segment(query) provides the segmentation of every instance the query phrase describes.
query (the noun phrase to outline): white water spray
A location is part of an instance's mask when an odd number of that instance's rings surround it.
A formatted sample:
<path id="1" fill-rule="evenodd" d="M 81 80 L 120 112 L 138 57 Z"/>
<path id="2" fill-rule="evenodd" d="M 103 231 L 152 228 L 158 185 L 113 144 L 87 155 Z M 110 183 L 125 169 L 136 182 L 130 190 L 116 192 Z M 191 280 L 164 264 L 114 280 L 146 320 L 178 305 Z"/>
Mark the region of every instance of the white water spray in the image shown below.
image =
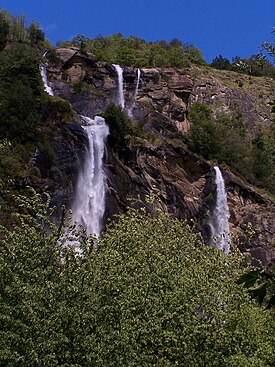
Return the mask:
<path id="1" fill-rule="evenodd" d="M 140 69 L 137 69 L 137 80 L 135 89 L 133 99 L 133 103 L 132 108 L 134 108 L 136 101 L 136 97 L 137 99 L 139 85 L 140 79 L 140 73 L 141 75 Z"/>
<path id="2" fill-rule="evenodd" d="M 40 72 L 44 86 L 44 89 L 49 95 L 53 96 L 54 94 L 52 88 L 49 86 L 47 76 L 46 66 L 43 64 L 41 64 L 40 67 Z"/>
<path id="3" fill-rule="evenodd" d="M 124 92 L 123 94 L 123 70 L 119 65 L 115 64 L 112 65 L 116 68 L 115 69 L 118 77 L 118 103 L 121 107 L 123 110 L 125 106 Z"/>
<path id="4" fill-rule="evenodd" d="M 136 100 L 138 94 L 138 90 L 140 81 L 140 75 L 141 73 L 139 67 L 137 70 L 137 80 L 134 93 L 132 103 L 128 111 L 128 114 L 131 119 L 132 115 L 132 112 L 135 106 Z"/>
<path id="5" fill-rule="evenodd" d="M 105 122 L 104 118 L 97 116 L 93 119 L 84 116 L 80 116 L 86 126 L 83 126 L 88 136 L 89 144 L 89 150 L 86 157 L 83 169 L 79 176 L 77 185 L 75 201 L 73 207 L 73 221 L 83 226 L 87 229 L 87 233 L 95 235 L 97 238 L 100 234 L 102 229 L 102 222 L 105 210 L 105 199 L 107 187 L 107 179 L 103 167 L 103 162 L 105 147 L 105 141 L 109 133 L 109 129 Z"/>
<path id="6" fill-rule="evenodd" d="M 224 250 L 225 253 L 228 253 L 230 249 L 229 245 L 230 239 L 230 232 L 228 218 L 229 220 L 229 210 L 227 200 L 227 196 L 223 178 L 219 167 L 215 166 L 214 168 L 216 173 L 215 184 L 216 182 L 216 204 L 213 212 L 213 216 L 210 225 L 213 238 L 213 244 L 218 248 Z"/>

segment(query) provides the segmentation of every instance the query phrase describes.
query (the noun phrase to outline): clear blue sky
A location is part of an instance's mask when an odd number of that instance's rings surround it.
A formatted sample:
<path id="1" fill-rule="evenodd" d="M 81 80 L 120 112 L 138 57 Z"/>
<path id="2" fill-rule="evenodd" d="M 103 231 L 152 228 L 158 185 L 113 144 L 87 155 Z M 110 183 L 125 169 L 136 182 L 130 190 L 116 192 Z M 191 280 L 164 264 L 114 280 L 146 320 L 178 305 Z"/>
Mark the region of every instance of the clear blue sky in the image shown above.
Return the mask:
<path id="1" fill-rule="evenodd" d="M 9 11 L 14 15 L 25 14 L 28 21 L 36 20 L 40 23 L 48 38 L 54 45 L 59 40 L 71 39 L 75 34 L 83 34 L 88 37 L 92 38 L 99 34 L 106 36 L 120 31 L 126 37 L 133 35 L 148 41 L 156 41 L 162 39 L 169 40 L 177 38 L 184 42 L 192 43 L 203 51 L 206 60 L 210 62 L 216 56 L 221 54 L 231 60 L 232 56 L 248 57 L 258 52 L 262 41 L 272 41 L 274 37 L 271 32 L 275 24 L 275 0 L 0 0 L 0 7 Z"/>

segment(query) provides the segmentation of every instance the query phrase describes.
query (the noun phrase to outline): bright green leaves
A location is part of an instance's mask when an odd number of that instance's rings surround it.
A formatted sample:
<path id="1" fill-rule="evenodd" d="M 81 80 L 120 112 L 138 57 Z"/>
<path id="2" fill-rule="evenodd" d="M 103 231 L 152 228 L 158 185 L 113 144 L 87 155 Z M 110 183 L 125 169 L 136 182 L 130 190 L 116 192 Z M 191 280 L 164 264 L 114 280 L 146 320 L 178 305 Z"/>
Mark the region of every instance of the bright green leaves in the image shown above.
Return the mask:
<path id="1" fill-rule="evenodd" d="M 4 366 L 61 366 L 65 367 L 88 366 L 108 367 L 137 366 L 173 366 L 178 365 L 195 367 L 212 366 L 226 367 L 230 365 L 241 367 L 249 366 L 248 362 L 255 366 L 274 366 L 273 348 L 274 344 L 274 321 L 269 312 L 257 307 L 251 300 L 245 289 L 236 283 L 242 273 L 240 266 L 245 262 L 238 250 L 227 255 L 217 249 L 205 246 L 185 223 L 172 219 L 160 211 L 154 211 L 153 215 L 147 215 L 145 210 L 129 209 L 127 214 L 119 216 L 116 222 L 109 225 L 98 241 L 96 250 L 92 248 L 93 239 L 86 237 L 84 233 L 77 233 L 62 220 L 59 226 L 55 226 L 49 219 L 52 213 L 48 200 L 45 206 L 39 197 L 33 192 L 31 197 L 20 196 L 18 205 L 22 213 L 18 218 L 17 228 L 13 231 L 4 230 L 0 248 L 0 363 Z M 84 251 L 81 256 L 74 251 L 73 242 Z"/>

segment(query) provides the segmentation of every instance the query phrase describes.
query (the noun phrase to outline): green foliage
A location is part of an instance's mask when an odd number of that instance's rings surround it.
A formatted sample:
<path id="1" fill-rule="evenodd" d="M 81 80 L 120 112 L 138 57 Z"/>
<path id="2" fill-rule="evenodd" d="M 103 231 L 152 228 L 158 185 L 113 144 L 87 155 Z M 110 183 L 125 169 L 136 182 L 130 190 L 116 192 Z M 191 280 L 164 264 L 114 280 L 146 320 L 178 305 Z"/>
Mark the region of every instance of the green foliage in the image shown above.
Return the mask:
<path id="1" fill-rule="evenodd" d="M 274 321 L 269 311 L 263 311 L 250 299 L 245 289 L 235 283 L 242 273 L 243 258 L 239 252 L 232 252 L 226 256 L 220 251 L 202 244 L 187 225 L 160 212 L 147 216 L 144 211 L 130 210 L 109 227 L 98 241 L 96 250 L 92 248 L 93 240 L 86 237 L 84 233 L 80 236 L 65 224 L 63 218 L 57 227 L 48 220 L 53 211 L 49 208 L 49 199 L 45 206 L 33 191 L 26 197 L 18 197 L 22 215 L 16 215 L 18 224 L 14 231 L 4 231 L 0 248 L 0 364 L 7 367 L 36 366 L 88 366 L 109 367 L 132 366 L 194 366 L 225 367 L 229 366 L 246 367 L 251 366 L 263 367 L 274 366 Z M 82 250 L 81 257 L 76 253 L 71 244 L 77 244 Z"/>
<path id="2" fill-rule="evenodd" d="M 275 164 L 274 159 L 274 143 L 275 139 L 274 132 L 274 125 L 264 129 L 259 126 L 257 134 L 253 141 L 249 141 L 245 135 L 245 131 L 241 115 L 239 111 L 235 111 L 229 115 L 223 114 L 219 114 L 214 118 L 210 108 L 197 102 L 192 105 L 190 112 L 191 127 L 189 135 L 189 144 L 192 150 L 207 159 L 214 159 L 229 165 L 245 178 L 254 184 L 267 188 L 270 192 L 274 192 L 274 168 Z"/>
<path id="3" fill-rule="evenodd" d="M 45 97 L 41 99 L 41 110 L 43 117 L 44 121 L 48 121 L 63 122 L 67 122 L 72 120 L 73 110 L 72 112 L 72 107 L 69 101 L 63 99 L 57 96 L 53 96 L 49 97 L 48 95 L 45 95 Z"/>
<path id="4" fill-rule="evenodd" d="M 48 50 L 46 54 L 47 62 L 52 65 L 55 65 L 59 63 L 60 59 L 58 54 L 57 53 L 55 48 L 52 48 Z"/>
<path id="5" fill-rule="evenodd" d="M 13 16 L 8 12 L 0 9 L 1 18 L 6 22 L 4 23 L 8 25 L 7 41 L 23 42 L 27 42 L 29 38 L 28 39 L 28 34 L 27 30 L 25 26 L 25 15 Z"/>
<path id="6" fill-rule="evenodd" d="M 225 58 L 220 55 L 216 57 L 212 60 L 211 67 L 222 70 L 232 70 L 237 72 L 255 76 L 259 76 L 274 77 L 275 75 L 275 67 L 269 61 L 266 56 L 261 53 L 247 58 L 241 58 L 237 56 L 232 58 L 232 65 L 227 58 Z"/>
<path id="7" fill-rule="evenodd" d="M 274 187 L 275 171 L 275 127 L 273 122 L 269 127 L 265 129 L 260 125 L 258 127 L 257 133 L 255 138 L 252 142 L 253 168 L 253 171 L 257 179 L 261 181 L 273 193 L 275 189 Z"/>
<path id="8" fill-rule="evenodd" d="M 255 76 L 259 76 L 274 77 L 275 75 L 275 68 L 268 60 L 264 55 L 260 53 L 261 54 L 253 55 L 247 59 L 242 59 L 238 57 L 233 58 L 233 61 L 231 65 L 231 70 L 246 74 Z"/>
<path id="9" fill-rule="evenodd" d="M 41 87 L 41 82 L 39 72 L 39 68 L 40 56 L 38 52 L 29 46 L 24 44 L 18 44 L 10 49 L 3 51 L 0 55 L 0 100 L 1 98 L 0 110 L 1 138 L 17 139 L 20 141 L 27 141 L 33 138 L 36 133 L 36 129 L 40 122 L 40 106 L 37 97 L 40 93 Z"/>
<path id="10" fill-rule="evenodd" d="M 265 305 L 266 309 L 275 309 L 275 269 L 274 265 L 267 270 L 268 271 L 250 270 L 249 272 L 245 273 L 238 279 L 237 283 L 242 284 L 246 287 L 252 296 L 257 299 L 260 305 Z"/>
<path id="11" fill-rule="evenodd" d="M 230 62 L 227 58 L 222 57 L 222 55 L 218 55 L 220 56 L 215 57 L 215 59 L 213 59 L 211 64 L 209 65 L 212 67 L 221 70 L 230 70 L 231 67 Z"/>
<path id="12" fill-rule="evenodd" d="M 145 133 L 140 125 L 131 121 L 127 115 L 123 111 L 120 106 L 116 106 L 114 103 L 110 103 L 104 111 L 103 116 L 109 126 L 110 130 L 110 137 L 109 139 L 111 144 L 115 150 L 120 150 L 125 148 L 129 142 L 137 142 L 137 137 L 142 139 L 148 137 L 148 134 Z"/>
<path id="13" fill-rule="evenodd" d="M 111 36 L 103 37 L 101 34 L 94 39 L 89 39 L 80 34 L 74 37 L 71 42 L 67 42 L 58 45 L 65 47 L 75 45 L 82 48 L 82 50 L 92 52 L 95 56 L 97 60 L 112 63 L 137 67 L 176 67 L 183 68 L 191 63 L 200 64 L 205 64 L 201 51 L 192 45 L 184 44 L 180 41 L 174 38 L 170 43 L 162 40 L 154 43 L 145 41 L 136 37 L 132 36 L 125 38 L 120 32 Z"/>
<path id="14" fill-rule="evenodd" d="M 275 43 L 273 42 L 265 42 L 262 44 L 262 48 L 264 52 L 268 54 L 268 56 L 272 58 L 273 62 L 275 61 Z M 275 33 L 275 27 L 272 32 L 274 35 Z"/>
<path id="15" fill-rule="evenodd" d="M 30 38 L 30 41 L 32 45 L 38 45 L 43 43 L 45 39 L 45 35 L 43 31 L 41 30 L 41 26 L 36 22 L 32 22 L 29 27 L 28 29 L 28 33 Z"/>
<path id="16" fill-rule="evenodd" d="M 44 33 L 41 29 L 40 25 L 36 22 L 32 22 L 28 28 L 26 26 L 26 21 L 24 15 L 13 16 L 7 11 L 0 9 L 0 51 L 3 49 L 7 42 L 22 42 L 41 47 L 43 47 L 45 43 Z"/>
<path id="17" fill-rule="evenodd" d="M 191 125 L 190 133 L 191 147 L 193 151 L 201 155 L 207 159 L 209 159 L 218 155 L 220 149 L 219 144 L 217 137 L 216 127 L 212 117 L 212 113 L 210 108 L 200 103 L 196 102 L 192 106 L 189 116 L 192 124 Z"/>
<path id="18" fill-rule="evenodd" d="M 0 53 L 6 45 L 8 39 L 9 31 L 9 24 L 6 20 L 4 15 L 1 11 L 0 14 Z"/>

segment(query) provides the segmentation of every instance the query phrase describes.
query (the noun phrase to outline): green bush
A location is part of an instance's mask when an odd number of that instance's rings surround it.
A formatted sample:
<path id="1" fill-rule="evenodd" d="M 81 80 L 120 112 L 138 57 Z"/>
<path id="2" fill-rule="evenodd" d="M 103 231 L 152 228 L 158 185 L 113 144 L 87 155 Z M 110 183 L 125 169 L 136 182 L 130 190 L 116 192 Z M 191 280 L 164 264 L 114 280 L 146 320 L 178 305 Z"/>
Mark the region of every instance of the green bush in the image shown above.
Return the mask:
<path id="1" fill-rule="evenodd" d="M 1 11 L 0 14 L 0 53 L 6 45 L 7 41 L 8 41 L 9 29 L 9 24 L 6 20 L 4 15 Z"/>
<path id="2" fill-rule="evenodd" d="M 0 97 L 1 101 L 0 108 L 0 119 L 1 129 L 0 138 L 16 139 L 17 141 L 24 142 L 30 141 L 37 134 L 37 130 L 41 122 L 40 101 L 39 97 L 41 92 L 41 78 L 39 72 L 39 64 L 41 59 L 38 51 L 25 44 L 15 44 L 12 48 L 5 50 L 0 53 Z"/>
<path id="3" fill-rule="evenodd" d="M 215 59 L 213 59 L 211 64 L 209 65 L 212 67 L 221 70 L 230 70 L 231 66 L 230 61 L 226 58 L 222 57 L 222 55 L 218 55 L 220 56 L 215 57 Z"/>
<path id="4" fill-rule="evenodd" d="M 110 130 L 110 136 L 109 141 L 110 139 L 111 144 L 115 150 L 124 150 L 129 142 L 135 142 L 136 138 L 144 139 L 150 136 L 144 132 L 141 125 L 137 123 L 132 122 L 128 116 L 124 113 L 120 106 L 116 106 L 114 103 L 110 103 L 104 111 L 103 116 L 105 118 L 106 122 L 109 126 Z"/>
<path id="5" fill-rule="evenodd" d="M 220 151 L 220 143 L 217 137 L 216 125 L 215 124 L 212 117 L 212 112 L 210 108 L 196 101 L 192 106 L 190 111 L 189 116 L 191 123 L 191 127 L 189 135 L 190 139 L 190 145 L 192 150 L 197 153 L 208 159 L 218 156 Z"/>
<path id="6" fill-rule="evenodd" d="M 97 249 L 92 248 L 93 241 L 83 234 L 75 237 L 71 228 L 53 225 L 49 220 L 52 210 L 41 202 L 38 196 L 31 192 L 28 197 L 18 197 L 22 214 L 18 216 L 19 224 L 14 231 L 4 231 L 0 248 L 0 365 L 13 367 L 30 366 L 86 366 L 111 367 L 144 366 L 237 367 L 274 367 L 274 319 L 269 311 L 264 311 L 252 301 L 243 287 L 237 285 L 236 281 L 243 272 L 241 265 L 245 262 L 240 253 L 233 251 L 227 255 L 217 249 L 203 245 L 187 225 L 158 212 L 148 216 L 143 211 L 129 210 L 127 215 L 122 215 L 117 222 L 108 227 L 97 243 Z M 81 257 L 70 243 L 82 249 Z"/>
<path id="7" fill-rule="evenodd" d="M 119 33 L 105 37 L 100 35 L 93 39 L 89 39 L 80 34 L 74 37 L 71 42 L 66 41 L 58 46 L 67 47 L 74 45 L 84 48 L 85 51 L 93 52 L 97 60 L 124 65 L 136 67 L 177 67 L 181 68 L 187 66 L 191 63 L 198 64 L 205 64 L 201 51 L 193 45 L 185 44 L 175 38 L 169 43 L 165 41 L 147 42 L 146 41 L 133 36 L 126 38 L 120 33 Z"/>
<path id="8" fill-rule="evenodd" d="M 274 126 L 271 124 L 269 128 L 264 129 L 259 126 L 257 134 L 254 140 L 250 141 L 245 135 L 245 131 L 241 114 L 238 110 L 230 114 L 219 114 L 214 118 L 209 107 L 197 102 L 192 105 L 189 116 L 191 122 L 191 126 L 189 134 L 189 145 L 192 150 L 207 159 L 213 159 L 227 164 L 251 183 L 264 187 L 274 193 L 274 168 L 275 164 L 274 159 Z"/>

